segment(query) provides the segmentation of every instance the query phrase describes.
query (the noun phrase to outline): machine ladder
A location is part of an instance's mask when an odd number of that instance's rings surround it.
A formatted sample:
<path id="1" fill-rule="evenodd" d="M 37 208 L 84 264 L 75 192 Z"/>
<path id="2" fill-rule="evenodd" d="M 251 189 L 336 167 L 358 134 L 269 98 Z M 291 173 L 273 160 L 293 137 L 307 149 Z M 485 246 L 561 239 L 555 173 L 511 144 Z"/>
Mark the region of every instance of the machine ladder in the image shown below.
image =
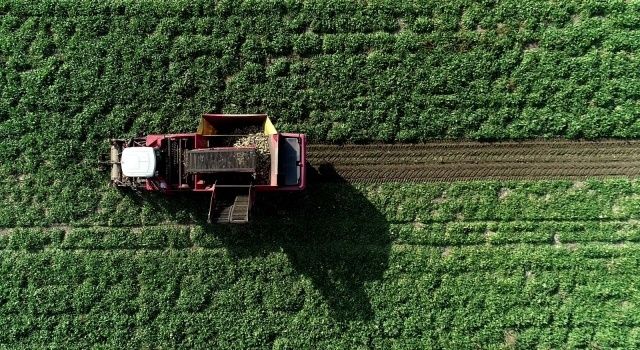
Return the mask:
<path id="1" fill-rule="evenodd" d="M 240 193 L 236 192 L 229 196 L 229 195 L 223 197 L 215 200 L 215 205 L 210 212 L 208 221 L 216 223 L 247 223 L 249 220 L 249 214 L 251 207 L 251 195 L 252 187 L 242 188 Z"/>

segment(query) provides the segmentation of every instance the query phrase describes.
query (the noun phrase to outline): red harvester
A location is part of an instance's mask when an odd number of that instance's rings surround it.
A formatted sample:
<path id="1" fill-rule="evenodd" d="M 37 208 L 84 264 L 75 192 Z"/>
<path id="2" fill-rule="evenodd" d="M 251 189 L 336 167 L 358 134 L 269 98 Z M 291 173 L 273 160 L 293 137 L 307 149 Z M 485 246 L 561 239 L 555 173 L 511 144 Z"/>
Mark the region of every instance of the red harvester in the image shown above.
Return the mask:
<path id="1" fill-rule="evenodd" d="M 176 134 L 154 134 L 129 140 L 111 139 L 110 163 L 111 167 L 111 181 L 115 186 L 170 193 L 181 192 L 211 192 L 208 220 L 220 223 L 245 223 L 249 221 L 250 210 L 255 198 L 255 192 L 272 191 L 297 191 L 305 189 L 306 139 L 304 134 L 277 132 L 267 114 L 203 114 L 196 133 Z"/>

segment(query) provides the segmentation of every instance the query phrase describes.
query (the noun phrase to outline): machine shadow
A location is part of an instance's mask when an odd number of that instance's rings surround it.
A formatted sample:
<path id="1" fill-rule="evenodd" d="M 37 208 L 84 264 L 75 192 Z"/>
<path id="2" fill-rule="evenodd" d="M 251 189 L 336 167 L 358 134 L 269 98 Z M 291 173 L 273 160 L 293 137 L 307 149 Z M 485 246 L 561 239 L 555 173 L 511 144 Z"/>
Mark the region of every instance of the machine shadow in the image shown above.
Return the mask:
<path id="1" fill-rule="evenodd" d="M 332 318 L 343 321 L 372 319 L 374 311 L 367 292 L 367 288 L 376 288 L 375 282 L 381 280 L 388 266 L 391 243 L 388 223 L 385 217 L 365 195 L 366 188 L 359 188 L 341 180 L 329 165 L 316 169 L 310 168 L 308 188 L 301 192 L 259 193 L 250 224 L 206 224 L 208 196 L 190 194 L 166 196 L 155 194 L 132 195 L 158 211 L 168 214 L 174 221 L 199 225 L 203 230 L 203 236 L 198 238 L 198 244 L 211 247 L 223 245 L 232 255 L 240 258 L 263 257 L 275 252 L 284 252 L 298 274 L 308 277 L 325 300 Z"/>
<path id="2" fill-rule="evenodd" d="M 309 171 L 310 181 L 306 191 L 293 193 L 259 193 L 252 221 L 249 225 L 205 225 L 207 234 L 217 237 L 231 253 L 241 257 L 264 256 L 274 251 L 284 251 L 296 271 L 311 280 L 314 286 L 325 299 L 332 317 L 342 321 L 371 319 L 375 314 L 367 292 L 367 288 L 376 288 L 375 282 L 381 280 L 388 267 L 391 242 L 388 223 L 385 217 L 366 197 L 363 189 L 340 180 L 332 173 L 331 182 L 322 182 L 321 178 L 326 178 L 333 170 L 329 168 Z"/>

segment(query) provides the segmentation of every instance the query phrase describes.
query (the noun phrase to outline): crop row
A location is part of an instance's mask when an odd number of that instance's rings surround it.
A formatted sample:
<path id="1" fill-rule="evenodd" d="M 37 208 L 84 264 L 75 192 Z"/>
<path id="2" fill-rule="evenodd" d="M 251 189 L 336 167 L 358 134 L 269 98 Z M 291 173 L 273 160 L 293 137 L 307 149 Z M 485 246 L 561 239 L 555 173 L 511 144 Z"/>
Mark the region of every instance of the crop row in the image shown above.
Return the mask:
<path id="1" fill-rule="evenodd" d="M 387 232 L 379 231 L 347 231 L 341 221 L 332 226 L 340 234 L 322 235 L 321 231 L 312 233 L 322 236 L 310 237 L 300 237 L 300 233 L 290 229 L 285 235 L 267 234 L 267 226 L 258 224 L 250 229 L 229 230 L 196 225 L 184 226 L 146 226 L 135 228 L 94 227 L 78 228 L 23 228 L 7 229 L 0 237 L 0 249 L 34 251 L 45 249 L 82 250 L 123 250 L 208 249 L 220 248 L 234 244 L 251 244 L 250 240 L 264 234 L 272 236 L 265 246 L 294 245 L 299 244 L 288 236 L 314 241 L 330 249 L 336 249 L 342 244 L 353 244 L 358 241 L 365 241 L 364 245 L 389 244 L 443 247 L 477 245 L 485 244 L 495 246 L 525 243 L 563 247 L 579 243 L 597 242 L 626 244 L 640 242 L 640 223 L 636 220 L 628 221 L 514 221 L 500 222 L 488 221 L 432 223 L 390 224 Z M 252 238 L 238 237 L 233 235 L 248 234 Z"/>
<path id="2" fill-rule="evenodd" d="M 556 220 L 567 221 L 625 219 L 637 218 L 640 214 L 637 200 L 640 183 L 635 180 L 620 179 L 609 180 L 569 181 L 480 181 L 445 184 L 417 184 L 413 185 L 395 184 L 385 184 L 380 186 L 362 187 L 362 191 L 375 208 L 390 222 L 443 222 L 457 220 L 475 221 L 473 220 L 496 221 L 529 220 L 533 221 Z"/>
<path id="3" fill-rule="evenodd" d="M 441 347 L 506 346 L 513 341 L 523 347 L 602 346 L 636 347 L 640 341 L 636 330 L 640 325 L 637 310 L 638 244 L 623 246 L 588 244 L 572 248 L 517 246 L 499 248 L 486 246 L 441 248 L 392 246 L 384 260 L 384 246 L 351 245 L 346 251 L 327 252 L 310 245 L 247 253 L 232 248 L 211 250 L 65 251 L 56 249 L 30 252 L 0 251 L 0 269 L 4 278 L 0 288 L 0 343 L 36 347 L 45 345 L 78 346 L 101 344 L 109 347 L 184 346 L 240 347 L 307 347 L 404 346 Z"/>
<path id="4" fill-rule="evenodd" d="M 286 219 L 303 230 L 305 223 L 322 227 L 321 222 L 330 216 L 354 219 L 339 221 L 343 225 L 353 225 L 355 219 L 365 219 L 365 225 L 382 226 L 388 223 L 432 223 L 458 221 L 539 221 L 562 220 L 566 221 L 613 220 L 640 219 L 640 206 L 637 201 L 640 195 L 640 182 L 636 180 L 612 179 L 608 180 L 570 181 L 477 181 L 465 183 L 387 184 L 354 187 L 340 184 L 312 185 L 305 194 L 288 196 L 260 195 L 256 215 L 268 225 L 277 224 L 279 212 L 286 212 Z M 184 224 L 204 222 L 209 198 L 205 196 L 183 196 L 139 195 L 123 192 L 107 187 L 107 176 L 77 168 L 76 177 L 67 178 L 63 181 L 52 171 L 44 179 L 29 175 L 16 182 L 8 181 L 0 183 L 0 197 L 3 204 L 0 208 L 0 227 L 27 227 L 71 223 L 77 226 L 113 226 L 122 227 L 159 224 L 169 222 Z"/>

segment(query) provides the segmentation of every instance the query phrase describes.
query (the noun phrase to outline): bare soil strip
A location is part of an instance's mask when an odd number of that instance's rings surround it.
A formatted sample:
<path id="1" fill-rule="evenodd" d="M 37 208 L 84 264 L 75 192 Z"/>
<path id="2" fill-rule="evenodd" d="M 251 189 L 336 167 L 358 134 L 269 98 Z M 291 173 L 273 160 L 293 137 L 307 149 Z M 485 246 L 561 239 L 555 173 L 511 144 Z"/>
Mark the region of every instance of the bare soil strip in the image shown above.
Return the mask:
<path id="1" fill-rule="evenodd" d="M 523 142 L 483 143 L 477 142 L 410 144 L 340 145 L 311 145 L 307 148 L 312 181 L 343 181 L 357 183 L 459 181 L 478 180 L 501 180 L 578 179 L 616 177 L 640 177 L 640 141 L 529 141 Z"/>

